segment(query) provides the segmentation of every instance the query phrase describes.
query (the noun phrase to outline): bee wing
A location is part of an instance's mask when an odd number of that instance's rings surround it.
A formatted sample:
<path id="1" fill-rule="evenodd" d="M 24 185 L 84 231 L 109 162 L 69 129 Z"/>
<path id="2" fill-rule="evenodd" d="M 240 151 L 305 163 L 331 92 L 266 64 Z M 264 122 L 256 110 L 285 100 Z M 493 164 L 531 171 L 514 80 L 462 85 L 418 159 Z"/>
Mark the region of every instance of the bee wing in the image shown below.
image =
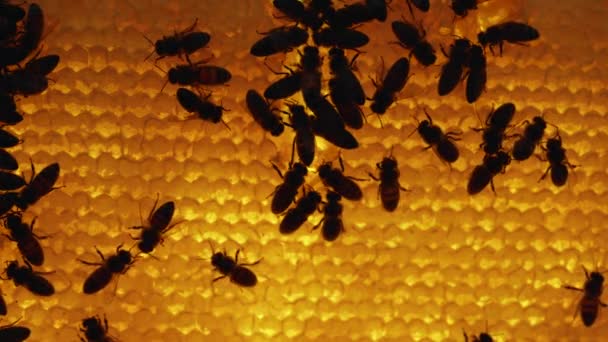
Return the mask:
<path id="1" fill-rule="evenodd" d="M 230 274 L 230 280 L 235 283 L 241 286 L 248 287 L 254 287 L 257 283 L 257 276 L 249 269 L 245 267 L 241 266 L 237 266 Z"/>
<path id="2" fill-rule="evenodd" d="M 32 234 L 28 234 L 25 238 L 19 240 L 17 244 L 18 248 L 27 261 L 33 265 L 37 266 L 41 266 L 44 261 L 44 254 L 41 246 L 38 240 Z"/>
<path id="3" fill-rule="evenodd" d="M 279 230 L 281 234 L 290 234 L 294 232 L 299 228 L 306 222 L 308 218 L 299 211 L 300 210 L 290 209 L 286 214 L 280 224 Z"/>
<path id="4" fill-rule="evenodd" d="M 24 189 L 24 193 L 30 192 L 34 194 L 39 198 L 47 194 L 51 191 L 59 176 L 60 168 L 58 163 L 54 163 L 47 166 L 35 176 L 28 186 Z"/>
<path id="5" fill-rule="evenodd" d="M 329 241 L 330 242 L 336 240 L 337 238 L 344 229 L 343 222 L 341 218 L 332 217 L 323 221 L 322 232 L 323 237 L 325 241 Z"/>
<path id="6" fill-rule="evenodd" d="M 274 214 L 279 214 L 286 210 L 291 204 L 297 192 L 297 188 L 295 192 L 290 186 L 284 184 L 279 185 L 276 190 L 273 197 L 271 204 L 271 209 Z"/>
<path id="7" fill-rule="evenodd" d="M 467 190 L 468 194 L 472 195 L 476 194 L 480 192 L 489 184 L 492 179 L 492 175 L 488 169 L 484 165 L 480 165 L 475 167 L 469 179 L 467 186 Z"/>
<path id="8" fill-rule="evenodd" d="M 25 327 L 19 326 L 8 326 L 4 327 L 0 327 L 0 341 L 9 342 L 20 342 L 26 340 L 30 335 L 30 329 Z"/>
<path id="9" fill-rule="evenodd" d="M 92 273 L 89 276 L 85 281 L 83 285 L 83 292 L 86 294 L 92 294 L 97 292 L 101 290 L 107 286 L 110 282 L 112 278 L 112 272 L 108 268 L 104 266 L 100 266 Z"/>
<path id="10" fill-rule="evenodd" d="M 173 201 L 170 201 L 163 204 L 154 211 L 151 216 L 149 220 L 150 227 L 157 230 L 162 231 L 168 226 L 171 221 L 174 214 L 175 209 L 175 205 Z"/>
<path id="11" fill-rule="evenodd" d="M 50 73 L 55 69 L 59 62 L 60 58 L 58 55 L 49 55 L 31 60 L 26 63 L 25 68 L 30 72 L 41 75 L 46 75 Z"/>
<path id="12" fill-rule="evenodd" d="M 47 279 L 40 275 L 34 273 L 29 278 L 25 285 L 31 292 L 41 296 L 50 296 L 54 294 L 55 290 L 53 286 Z"/>
<path id="13" fill-rule="evenodd" d="M 335 188 L 336 192 L 337 192 L 345 198 L 353 201 L 360 200 L 363 196 L 362 191 L 358 184 L 353 180 L 345 176 L 343 176 L 338 178 L 337 186 Z"/>

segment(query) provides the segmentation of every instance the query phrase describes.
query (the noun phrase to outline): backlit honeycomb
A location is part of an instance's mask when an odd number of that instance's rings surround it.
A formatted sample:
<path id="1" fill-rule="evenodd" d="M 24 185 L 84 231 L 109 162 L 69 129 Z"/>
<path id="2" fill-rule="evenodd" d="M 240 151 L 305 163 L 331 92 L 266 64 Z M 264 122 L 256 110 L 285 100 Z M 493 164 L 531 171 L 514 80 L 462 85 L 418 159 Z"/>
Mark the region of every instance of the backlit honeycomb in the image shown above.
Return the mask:
<path id="1" fill-rule="evenodd" d="M 45 52 L 60 54 L 61 63 L 51 77 L 55 82 L 46 93 L 19 101 L 26 119 L 13 129 L 25 142 L 13 150 L 27 176 L 30 156 L 39 168 L 57 160 L 61 165 L 60 188 L 39 202 L 27 215 L 38 216 L 36 232 L 50 237 L 42 242 L 47 258 L 44 266 L 58 293 L 42 300 L 4 280 L 1 289 L 10 307 L 7 322 L 23 317 L 19 324 L 32 328 L 31 341 L 76 341 L 80 320 L 93 314 L 107 315 L 112 335 L 124 341 L 462 341 L 462 330 L 476 334 L 487 329 L 498 341 L 603 341 L 608 335 L 608 320 L 605 311 L 591 329 L 572 319 L 580 294 L 560 288 L 565 284 L 582 286 L 584 275 L 581 267 L 606 269 L 607 212 L 608 72 L 608 3 L 604 1 L 493 0 L 483 4 L 465 19 L 454 20 L 447 1 L 432 1 L 430 14 L 418 14 L 433 44 L 448 46 L 453 34 L 473 39 L 479 30 L 507 19 L 528 22 L 540 31 L 542 39 L 527 46 L 506 45 L 503 58 L 488 56 L 488 90 L 474 106 L 466 104 L 462 85 L 446 98 L 435 95 L 442 55 L 436 65 L 424 69 L 414 62 L 412 76 L 397 102 L 384 117 L 367 116 L 368 125 L 355 133 L 362 147 L 353 151 L 342 151 L 347 174 L 362 178 L 391 150 L 400 163 L 402 185 L 409 188 L 395 214 L 382 211 L 375 181 L 361 182 L 365 195 L 362 203 L 344 202 L 346 231 L 335 243 L 325 243 L 312 227 L 322 218 L 318 213 L 294 235 L 282 236 L 278 231 L 279 218 L 270 213 L 269 196 L 280 180 L 268 161 L 285 168 L 290 160 L 292 135 L 289 129 L 279 139 L 263 133 L 246 112 L 243 98 L 250 87 L 261 91 L 275 79 L 260 59 L 249 56 L 249 49 L 260 33 L 278 25 L 268 0 L 108 1 L 39 0 L 52 28 L 44 42 Z M 492 107 L 510 100 L 517 105 L 516 123 L 540 114 L 559 127 L 571 163 L 579 165 L 566 186 L 558 190 L 547 181 L 537 182 L 547 165 L 535 158 L 511 165 L 506 174 L 495 177 L 496 196 L 488 188 L 473 198 L 466 194 L 467 177 L 482 158 L 479 133 L 472 130 Z M 212 34 L 210 45 L 198 57 L 213 56 L 213 63 L 228 68 L 234 76 L 227 87 L 218 87 L 212 97 L 231 110 L 224 115 L 229 127 L 185 119 L 189 115 L 177 104 L 173 85 L 160 92 L 165 74 L 145 59 L 152 48 L 141 33 L 154 40 L 191 25 L 196 17 L 201 29 Z M 143 257 L 115 284 L 93 296 L 82 294 L 82 282 L 94 268 L 78 263 L 77 258 L 96 261 L 95 245 L 108 255 L 120 244 L 133 245 L 127 228 L 139 224 L 151 208 L 158 192 L 162 201 L 176 201 L 176 220 L 184 220 L 152 257 Z M 388 22 L 365 24 L 362 29 L 373 38 L 358 60 L 359 74 L 368 95 L 374 90 L 368 76 L 377 74 L 382 56 L 387 65 L 406 53 L 393 42 L 390 21 L 410 16 L 404 1 L 393 0 Z M 441 127 L 462 129 L 461 158 L 450 168 L 427 149 L 417 134 L 410 136 L 425 107 Z M 241 247 L 244 261 L 265 260 L 252 268 L 261 280 L 253 290 L 243 290 L 225 280 L 214 283 L 210 247 L 232 254 Z M 339 150 L 319 139 L 316 164 L 336 158 Z M 14 259 L 17 251 L 13 243 L 0 238 L 2 260 Z M 162 59 L 158 66 L 167 71 L 178 59 Z M 279 69 L 283 55 L 270 58 L 268 63 Z M 321 191 L 316 174 L 307 177 Z"/>

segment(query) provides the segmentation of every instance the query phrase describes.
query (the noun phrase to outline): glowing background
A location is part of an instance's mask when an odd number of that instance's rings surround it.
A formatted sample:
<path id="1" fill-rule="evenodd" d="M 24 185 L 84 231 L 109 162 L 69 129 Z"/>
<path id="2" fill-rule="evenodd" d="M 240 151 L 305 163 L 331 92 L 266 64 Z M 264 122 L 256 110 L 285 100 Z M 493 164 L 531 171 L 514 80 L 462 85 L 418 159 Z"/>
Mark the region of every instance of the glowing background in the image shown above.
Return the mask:
<path id="1" fill-rule="evenodd" d="M 448 46 L 453 34 L 475 38 L 477 30 L 507 19 L 527 22 L 539 29 L 542 39 L 528 47 L 506 45 L 503 58 L 488 56 L 488 90 L 474 106 L 466 104 L 462 85 L 446 98 L 435 95 L 440 64 L 424 69 L 414 62 L 411 77 L 399 100 L 382 119 L 384 128 L 373 115 L 363 129 L 355 132 L 361 148 L 342 152 L 348 176 L 365 177 L 391 148 L 400 163 L 402 185 L 408 188 L 396 213 L 384 213 L 376 196 L 377 182 L 361 182 L 366 196 L 361 203 L 344 202 L 346 233 L 331 245 L 322 241 L 319 231 L 309 232 L 321 217 L 317 215 L 292 236 L 281 236 L 267 197 L 280 181 L 268 160 L 286 168 L 291 152 L 291 131 L 276 139 L 262 132 L 245 111 L 244 96 L 249 87 L 261 91 L 276 78 L 248 52 L 258 33 L 280 24 L 270 16 L 269 1 L 254 0 L 132 1 L 84 1 L 52 0 L 39 2 L 54 29 L 44 42 L 46 52 L 60 54 L 62 61 L 51 77 L 57 81 L 45 94 L 20 101 L 26 119 L 12 130 L 26 142 L 13 150 L 29 176 L 28 157 L 40 168 L 56 160 L 62 166 L 59 184 L 64 185 L 29 211 L 26 221 L 38 214 L 37 233 L 51 235 L 43 244 L 47 258 L 43 270 L 55 270 L 50 277 L 58 294 L 42 300 L 4 280 L 1 287 L 9 306 L 9 322 L 23 315 L 21 323 L 32 328 L 32 341 L 77 341 L 77 327 L 84 316 L 106 313 L 114 336 L 124 341 L 221 341 L 315 340 L 462 341 L 462 329 L 477 334 L 487 328 L 499 340 L 516 341 L 599 340 L 608 333 L 605 312 L 590 330 L 571 320 L 579 294 L 559 288 L 564 284 L 582 285 L 584 277 L 581 267 L 606 269 L 606 157 L 608 97 L 608 5 L 606 1 L 490 1 L 464 19 L 454 21 L 446 1 L 432 1 L 430 14 L 420 15 L 432 44 Z M 547 165 L 535 158 L 511 165 L 506 174 L 495 177 L 496 196 L 488 189 L 471 199 L 466 193 L 466 181 L 473 167 L 481 161 L 480 135 L 469 128 L 480 126 L 474 110 L 484 118 L 493 104 L 513 101 L 517 107 L 515 123 L 541 114 L 559 127 L 571 163 L 581 165 L 563 189 L 556 189 L 547 181 L 537 183 Z M 218 87 L 213 98 L 232 110 L 224 115 L 230 128 L 197 121 L 180 121 L 187 116 L 175 99 L 175 87 L 169 86 L 159 95 L 165 74 L 143 59 L 152 49 L 140 33 L 154 40 L 190 25 L 198 16 L 199 28 L 212 34 L 211 44 L 200 56 L 215 55 L 212 63 L 228 68 L 234 76 L 228 87 Z M 93 269 L 75 259 L 97 260 L 94 244 L 107 255 L 119 244 L 132 245 L 127 227 L 139 224 L 138 205 L 146 216 L 158 192 L 162 201 L 176 200 L 176 218 L 185 220 L 154 254 L 159 260 L 143 257 L 119 282 L 115 296 L 111 287 L 93 297 L 82 294 L 82 282 Z M 359 75 L 369 95 L 374 90 L 367 76 L 376 74 L 381 55 L 388 65 L 406 52 L 394 44 L 389 22 L 408 15 L 404 0 L 393 0 L 389 21 L 362 26 L 373 39 L 358 59 Z M 411 133 L 424 106 L 443 129 L 459 127 L 463 132 L 460 160 L 450 170 Z M 253 269 L 261 280 L 254 290 L 242 290 L 225 280 L 209 286 L 214 274 L 208 260 L 212 252 L 207 241 L 231 254 L 243 247 L 244 261 L 265 260 Z M 337 157 L 337 149 L 318 138 L 319 150 L 314 164 Z M 12 260 L 17 250 L 13 243 L 1 239 L 2 260 Z M 167 58 L 158 63 L 165 71 L 180 60 Z M 275 56 L 269 62 L 278 69 L 284 56 Z M 315 173 L 307 180 L 322 191 Z"/>

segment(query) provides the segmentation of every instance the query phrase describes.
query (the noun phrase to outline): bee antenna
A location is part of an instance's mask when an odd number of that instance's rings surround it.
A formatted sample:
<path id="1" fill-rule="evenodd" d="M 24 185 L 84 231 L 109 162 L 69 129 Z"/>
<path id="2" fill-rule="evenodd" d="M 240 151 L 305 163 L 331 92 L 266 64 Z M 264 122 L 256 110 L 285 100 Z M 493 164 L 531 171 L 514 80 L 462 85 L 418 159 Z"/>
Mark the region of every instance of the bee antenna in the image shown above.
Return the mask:
<path id="1" fill-rule="evenodd" d="M 209 245 L 211 249 L 213 255 L 214 253 L 215 255 L 215 251 L 213 246 L 209 240 L 207 240 L 207 242 Z"/>

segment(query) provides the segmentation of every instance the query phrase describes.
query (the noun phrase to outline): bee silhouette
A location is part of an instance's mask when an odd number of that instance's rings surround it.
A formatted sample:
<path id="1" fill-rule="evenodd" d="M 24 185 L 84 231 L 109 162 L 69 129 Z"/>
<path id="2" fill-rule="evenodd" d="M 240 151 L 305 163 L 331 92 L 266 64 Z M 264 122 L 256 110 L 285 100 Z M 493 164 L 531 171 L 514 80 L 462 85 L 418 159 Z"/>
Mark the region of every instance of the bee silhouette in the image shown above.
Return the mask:
<path id="1" fill-rule="evenodd" d="M 264 97 L 267 99 L 272 100 L 288 98 L 296 93 L 301 90 L 302 84 L 302 76 L 303 72 L 300 70 L 295 71 L 286 66 L 284 66 L 290 73 L 282 72 L 278 72 L 273 70 L 269 68 L 274 74 L 279 75 L 285 75 L 282 78 L 274 82 L 267 87 L 264 92 Z"/>
<path id="2" fill-rule="evenodd" d="M 399 41 L 398 44 L 402 46 L 402 47 L 411 51 L 410 55 L 413 55 L 422 65 L 427 66 L 434 64 L 436 60 L 436 56 L 435 51 L 431 44 L 425 39 L 426 33 L 423 28 L 420 32 L 413 24 L 406 21 L 392 21 L 392 28 L 393 32 Z"/>
<path id="3" fill-rule="evenodd" d="M 59 177 L 60 168 L 58 163 L 53 163 L 42 169 L 37 175 L 32 161 L 30 160 L 31 163 L 32 173 L 30 180 L 20 192 L 17 200 L 15 204 L 22 210 L 26 210 L 30 206 L 34 204 L 43 197 L 55 189 L 54 185 Z"/>
<path id="4" fill-rule="evenodd" d="M 372 103 L 370 107 L 373 112 L 377 114 L 384 114 L 396 99 L 396 93 L 402 90 L 408 80 L 409 68 L 409 60 L 403 57 L 397 60 L 389 69 L 385 76 L 383 81 L 379 84 L 375 81 L 371 80 L 376 89 L 375 93 L 371 99 Z"/>
<path id="5" fill-rule="evenodd" d="M 26 266 L 19 266 L 18 261 L 10 261 L 4 272 L 9 280 L 11 278 L 16 286 L 24 286 L 32 293 L 41 296 L 50 296 L 54 294 L 55 290 L 52 284 L 47 279 L 42 276 L 42 274 L 48 274 L 45 272 L 35 272 L 27 261 L 25 261 Z"/>
<path id="6" fill-rule="evenodd" d="M 313 162 L 316 148 L 313 124 L 313 118 L 307 114 L 303 106 L 295 104 L 289 104 L 288 106 L 290 110 L 290 123 L 288 126 L 292 127 L 295 132 L 295 136 L 293 144 L 302 163 L 308 166 Z M 293 149 L 292 151 L 292 157 L 293 155 Z"/>
<path id="7" fill-rule="evenodd" d="M 412 5 L 422 12 L 428 12 L 430 8 L 430 1 L 428 0 L 406 0 L 406 3 L 410 12 L 413 17 L 413 10 Z"/>
<path id="8" fill-rule="evenodd" d="M 21 141 L 20 139 L 11 133 L 2 129 L 0 129 L 0 148 L 8 148 L 13 147 L 19 144 Z"/>
<path id="9" fill-rule="evenodd" d="M 26 13 L 24 9 L 17 5 L 13 5 L 8 3 L 1 2 L 0 5 L 1 20 L 0 21 L 0 41 L 6 41 L 10 40 L 17 35 L 17 23 L 21 21 L 25 16 Z"/>
<path id="10" fill-rule="evenodd" d="M 144 253 L 151 253 L 158 244 L 163 242 L 163 235 L 177 224 L 170 225 L 175 209 L 175 205 L 173 201 L 166 202 L 157 208 L 158 197 L 148 216 L 146 225 L 130 227 L 133 229 L 138 229 L 142 231 L 140 237 L 134 239 L 139 240 L 137 245 L 140 251 Z"/>
<path id="11" fill-rule="evenodd" d="M 446 54 L 442 47 L 443 54 L 449 59 L 447 63 L 442 66 L 438 87 L 438 95 L 443 96 L 449 94 L 458 84 L 462 80 L 462 76 L 465 68 L 468 68 L 470 56 L 471 42 L 467 39 L 460 38 L 455 40 L 453 44 L 451 44 L 449 54 Z"/>
<path id="12" fill-rule="evenodd" d="M 273 3 L 274 7 L 280 11 L 287 18 L 296 23 L 301 23 L 307 27 L 314 31 L 318 30 L 322 26 L 323 22 L 319 12 L 309 4 L 309 6 L 306 6 L 301 2 L 297 0 L 274 0 Z M 284 17 L 277 17 L 280 19 Z"/>
<path id="13" fill-rule="evenodd" d="M 452 0 L 450 6 L 455 15 L 461 17 L 466 17 L 469 11 L 475 10 L 477 9 L 477 5 L 488 0 Z"/>
<path id="14" fill-rule="evenodd" d="M 283 183 L 276 187 L 273 193 L 273 198 L 271 204 L 271 209 L 274 214 L 279 214 L 285 211 L 294 201 L 299 189 L 305 182 L 305 177 L 308 171 L 307 170 L 306 165 L 297 162 L 290 165 L 289 170 L 283 175 L 278 167 L 274 163 L 272 166 L 283 180 Z"/>
<path id="15" fill-rule="evenodd" d="M 486 119 L 484 129 L 474 129 L 483 131 L 482 135 L 483 141 L 481 146 L 486 154 L 497 154 L 502 148 L 502 143 L 505 137 L 505 132 L 515 113 L 515 105 L 512 103 L 506 103 L 489 113 Z"/>
<path id="16" fill-rule="evenodd" d="M 84 337 L 81 336 L 79 337 L 82 342 L 116 342 L 118 341 L 108 335 L 108 323 L 106 318 L 104 314 L 103 325 L 101 319 L 97 316 L 93 316 L 86 318 L 82 320 L 81 327 L 79 328 L 80 332 L 84 334 Z"/>
<path id="17" fill-rule="evenodd" d="M 332 47 L 336 47 L 342 49 L 348 49 L 355 50 L 368 44 L 369 42 L 369 38 L 365 33 L 349 28 L 339 28 L 327 27 L 318 31 L 313 34 L 313 41 L 317 46 Z"/>
<path id="18" fill-rule="evenodd" d="M 246 102 L 249 112 L 252 114 L 253 118 L 262 128 L 273 136 L 278 136 L 282 134 L 284 130 L 284 125 L 280 117 L 274 113 L 275 109 L 271 109 L 269 105 L 266 101 L 257 91 L 251 89 L 247 91 Z"/>
<path id="19" fill-rule="evenodd" d="M 9 125 L 14 125 L 22 121 L 23 117 L 17 110 L 16 104 L 13 96 L 8 94 L 0 93 L 0 124 Z"/>
<path id="20" fill-rule="evenodd" d="M 448 163 L 454 163 L 459 157 L 459 151 L 453 141 L 460 139 L 453 137 L 460 133 L 452 132 L 444 133 L 439 126 L 433 124 L 432 118 L 429 115 L 425 109 L 425 114 L 429 120 L 424 120 L 418 124 L 417 130 L 424 142 L 430 145 L 425 149 L 432 148 L 434 150 L 440 159 Z"/>
<path id="21" fill-rule="evenodd" d="M 18 326 L 14 325 L 18 322 L 15 322 L 9 325 L 0 326 L 0 340 L 7 342 L 19 342 L 24 341 L 29 337 L 31 332 L 29 328 L 22 326 Z"/>
<path id="22" fill-rule="evenodd" d="M 179 88 L 177 91 L 177 99 L 181 106 L 188 112 L 193 113 L 193 117 L 199 118 L 205 121 L 209 121 L 213 123 L 223 122 L 222 117 L 224 111 L 228 110 L 220 105 L 213 104 L 209 99 L 211 94 L 201 97 L 186 88 Z"/>
<path id="23" fill-rule="evenodd" d="M 16 65 L 22 61 L 34 51 L 38 48 L 41 40 L 44 27 L 44 16 L 41 7 L 35 3 L 31 3 L 28 9 L 27 15 L 24 20 L 22 32 L 15 40 L 13 44 L 6 46 L 4 45 L 0 46 L 0 69 L 3 69 L 8 66 L 12 65 Z M 6 7 L 8 4 L 4 4 Z"/>
<path id="24" fill-rule="evenodd" d="M 0 190 L 10 191 L 11 190 L 17 190 L 25 185 L 25 180 L 21 177 L 15 174 L 8 172 L 0 171 Z"/>
<path id="25" fill-rule="evenodd" d="M 337 48 L 333 48 L 329 51 L 330 59 L 330 67 L 333 77 L 329 80 L 330 94 L 332 100 L 346 125 L 357 130 L 363 126 L 363 114 L 359 106 L 365 104 L 365 95 L 359 81 L 354 74 L 351 69 L 358 55 L 357 55 L 349 62 L 345 55 L 343 50 Z"/>
<path id="26" fill-rule="evenodd" d="M 568 162 L 565 154 L 565 150 L 562 146 L 561 136 L 558 133 L 556 136 L 547 140 L 546 147 L 540 147 L 545 151 L 546 159 L 549 163 L 549 166 L 542 176 L 539 181 L 544 179 L 550 171 L 552 183 L 556 186 L 563 186 L 566 182 L 568 178 L 568 168 L 574 169 L 578 166 Z"/>
<path id="27" fill-rule="evenodd" d="M 265 36 L 253 44 L 249 52 L 254 56 L 259 57 L 264 57 L 283 52 L 288 52 L 306 43 L 308 39 L 308 32 L 304 29 L 295 26 L 291 27 L 284 27 L 286 26 L 273 29 L 270 31 L 263 33 Z"/>
<path id="28" fill-rule="evenodd" d="M 592 272 L 590 273 L 583 267 L 586 278 L 583 289 L 568 285 L 563 287 L 567 289 L 583 292 L 583 295 L 578 304 L 578 312 L 579 312 L 584 325 L 588 327 L 592 326 L 598 315 L 600 306 L 603 307 L 607 307 L 608 305 L 602 302 L 600 298 L 602 294 L 604 278 L 600 272 Z"/>
<path id="29" fill-rule="evenodd" d="M 362 200 L 363 194 L 358 184 L 355 182 L 353 177 L 348 177 L 343 174 L 344 170 L 344 165 L 341 156 L 339 158 L 340 169 L 332 167 L 332 162 L 327 162 L 320 165 L 318 171 L 319 176 L 324 185 L 328 187 L 346 199 L 353 201 Z"/>
<path id="30" fill-rule="evenodd" d="M 4 226 L 9 230 L 10 234 L 8 238 L 12 241 L 16 242 L 18 248 L 25 260 L 36 266 L 41 266 L 44 261 L 44 255 L 43 250 L 38 240 L 46 238 L 47 237 L 40 237 L 33 233 L 33 228 L 37 219 L 33 220 L 30 225 L 26 224 L 22 220 L 21 214 L 17 213 L 9 213 L 4 220 Z"/>
<path id="31" fill-rule="evenodd" d="M 296 203 L 295 207 L 288 210 L 280 223 L 279 230 L 281 234 L 291 234 L 301 227 L 316 210 L 318 210 L 319 206 L 322 201 L 321 195 L 317 192 L 313 190 L 306 192 L 304 189 L 304 194 Z"/>
<path id="32" fill-rule="evenodd" d="M 515 142 L 513 146 L 512 153 L 513 159 L 520 161 L 526 160 L 533 154 L 536 147 L 540 142 L 544 134 L 547 124 L 545 120 L 539 116 L 533 117 L 532 123 L 525 121 L 527 124 L 524 129 L 524 134 L 517 140 Z"/>
<path id="33" fill-rule="evenodd" d="M 224 278 L 229 277 L 231 282 L 243 287 L 254 287 L 257 283 L 257 277 L 254 272 L 244 266 L 254 266 L 261 262 L 263 258 L 260 259 L 252 263 L 239 263 L 238 258 L 240 251 L 240 249 L 236 251 L 234 259 L 227 255 L 225 251 L 221 252 L 213 252 L 211 263 L 216 271 L 220 272 L 222 275 L 213 279 L 213 283 Z"/>
<path id="34" fill-rule="evenodd" d="M 471 195 L 479 193 L 490 183 L 493 192 L 495 193 L 495 190 L 493 182 L 493 178 L 500 173 L 504 173 L 512 158 L 504 151 L 500 151 L 494 155 L 485 155 L 484 159 L 482 164 L 475 167 L 469 179 L 467 187 L 467 192 Z"/>
<path id="35" fill-rule="evenodd" d="M 126 273 L 135 260 L 129 251 L 121 249 L 122 245 L 119 245 L 116 249 L 116 253 L 107 259 L 104 256 L 97 248 L 95 248 L 102 261 L 103 262 L 91 262 L 79 259 L 78 260 L 84 264 L 92 266 L 99 266 L 86 279 L 83 285 L 83 292 L 86 294 L 93 294 L 103 289 L 110 283 L 114 276 Z"/>
<path id="36" fill-rule="evenodd" d="M 14 70 L 10 72 L 0 76 L 0 92 L 7 93 L 13 95 L 20 95 L 27 96 L 39 94 L 48 89 L 48 82 L 47 75 L 51 73 L 57 66 L 60 59 L 58 55 L 48 55 L 39 58 L 35 57 L 28 61 L 23 68 Z"/>
<path id="37" fill-rule="evenodd" d="M 144 35 L 144 38 L 154 46 L 154 50 L 144 59 L 146 60 L 155 53 L 159 56 L 154 60 L 157 61 L 166 57 L 174 56 L 185 57 L 188 62 L 190 62 L 189 55 L 204 47 L 209 43 L 211 37 L 207 32 L 194 31 L 198 21 L 197 18 L 191 26 L 180 32 L 175 32 L 174 35 L 169 36 L 165 36 L 155 42 L 153 42 Z"/>
<path id="38" fill-rule="evenodd" d="M 338 29 L 349 28 L 356 25 L 365 23 L 374 20 L 374 17 L 365 2 L 356 2 L 358 3 L 349 4 L 341 8 L 331 12 L 324 18 L 331 28 Z"/>
<path id="39" fill-rule="evenodd" d="M 384 209 L 391 213 L 397 208 L 400 198 L 400 191 L 406 191 L 408 190 L 400 185 L 399 180 L 400 172 L 399 172 L 397 160 L 392 155 L 384 158 L 381 162 L 376 164 L 376 165 L 380 173 L 379 177 L 374 176 L 372 173 L 368 173 L 373 180 L 380 181 L 378 192 L 380 196 Z"/>
<path id="40" fill-rule="evenodd" d="M 170 69 L 168 73 L 168 82 L 172 84 L 177 84 L 183 86 L 199 87 L 205 85 L 221 85 L 227 83 L 232 77 L 231 73 L 226 69 L 222 67 L 210 65 L 205 65 L 203 60 L 192 64 L 184 64 L 178 65 Z"/>
<path id="41" fill-rule="evenodd" d="M 473 45 L 470 50 L 469 68 L 469 72 L 466 84 L 466 97 L 468 103 L 474 103 L 479 98 L 486 87 L 487 78 L 486 65 L 487 65 L 485 56 L 482 48 L 478 45 Z"/>
<path id="42" fill-rule="evenodd" d="M 18 163 L 16 159 L 7 151 L 3 149 L 0 149 L 0 169 L 10 171 L 14 171 L 18 169 Z"/>
<path id="43" fill-rule="evenodd" d="M 325 241 L 331 242 L 337 239 L 340 234 L 344 231 L 343 219 L 342 218 L 343 207 L 340 201 L 342 197 L 337 193 L 329 190 L 326 195 L 327 203 L 325 203 L 323 209 L 324 215 L 322 219 L 313 229 L 316 229 L 322 225 L 322 235 Z"/>
<path id="44" fill-rule="evenodd" d="M 504 42 L 520 44 L 538 39 L 540 36 L 539 32 L 532 26 L 522 23 L 510 21 L 488 27 L 485 31 L 479 32 L 478 37 L 479 42 L 484 48 L 487 44 L 494 55 L 493 47 L 499 46 L 500 55 L 502 56 L 503 46 Z"/>

